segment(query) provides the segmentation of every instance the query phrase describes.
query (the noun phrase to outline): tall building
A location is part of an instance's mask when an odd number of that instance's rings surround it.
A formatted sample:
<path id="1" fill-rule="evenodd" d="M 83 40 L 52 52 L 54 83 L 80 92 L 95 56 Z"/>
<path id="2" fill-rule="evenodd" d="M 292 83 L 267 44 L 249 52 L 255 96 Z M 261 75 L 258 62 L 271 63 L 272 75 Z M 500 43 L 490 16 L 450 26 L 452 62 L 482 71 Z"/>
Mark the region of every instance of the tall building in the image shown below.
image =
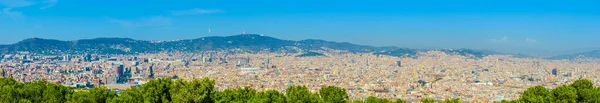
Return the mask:
<path id="1" fill-rule="evenodd" d="M 366 58 L 366 62 L 365 60 L 366 64 L 366 66 L 369 66 L 369 61 L 368 60 L 370 59 Z"/>
<path id="2" fill-rule="evenodd" d="M 116 68 L 116 74 L 117 76 L 121 76 L 123 73 L 124 68 L 123 64 L 118 64 L 118 66 Z"/>
<path id="3" fill-rule="evenodd" d="M 223 56 L 222 63 L 228 63 L 227 58 L 228 54 L 226 54 Z"/>
<path id="4" fill-rule="evenodd" d="M 4 69 L 0 68 L 1 73 L 0 71 L 1 74 L 0 75 L 2 78 L 6 78 L 6 71 L 5 73 Z"/>
<path id="5" fill-rule="evenodd" d="M 266 68 L 269 68 L 270 66 L 270 59 L 268 58 L 266 58 L 266 63 L 265 64 Z"/>
<path id="6" fill-rule="evenodd" d="M 92 61 L 92 57 L 91 54 L 86 54 L 85 58 L 84 56 L 84 61 L 87 62 L 91 62 Z"/>
<path id="7" fill-rule="evenodd" d="M 153 65 L 152 65 L 150 66 L 149 67 L 149 72 L 150 72 L 148 77 L 152 79 L 154 78 L 154 74 Z"/>
<path id="8" fill-rule="evenodd" d="M 401 63 L 402 65 L 401 61 L 396 61 L 397 66 L 400 67 L 402 66 Z"/>
<path id="9" fill-rule="evenodd" d="M 69 55 L 64 55 L 63 57 L 63 61 L 70 61 L 71 60 L 71 56 Z"/>
<path id="10" fill-rule="evenodd" d="M 554 68 L 553 70 L 552 68 L 552 75 L 557 76 L 558 76 L 559 72 L 557 69 L 558 68 Z"/>

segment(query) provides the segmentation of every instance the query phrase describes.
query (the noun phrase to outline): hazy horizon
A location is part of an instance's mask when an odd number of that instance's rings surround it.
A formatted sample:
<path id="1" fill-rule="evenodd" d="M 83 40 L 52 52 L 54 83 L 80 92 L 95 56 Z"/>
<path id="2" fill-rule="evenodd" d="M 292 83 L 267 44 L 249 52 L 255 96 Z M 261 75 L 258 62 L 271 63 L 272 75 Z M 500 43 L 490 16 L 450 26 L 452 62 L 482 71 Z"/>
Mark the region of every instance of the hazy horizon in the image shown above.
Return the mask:
<path id="1" fill-rule="evenodd" d="M 156 0 L 140 1 L 122 1 L 117 4 L 112 1 L 37 0 L 0 0 L 0 29 L 2 36 L 0 44 L 12 44 L 25 39 L 33 37 L 62 40 L 88 39 L 102 37 L 116 37 L 131 38 L 141 40 L 168 40 L 191 39 L 209 36 L 226 36 L 239 34 L 243 31 L 255 34 L 262 34 L 280 39 L 291 40 L 318 39 L 339 42 L 349 42 L 355 44 L 375 46 L 393 46 L 424 49 L 437 48 L 468 48 L 511 53 L 517 53 L 543 57 L 598 50 L 600 26 L 600 1 L 589 0 L 577 1 L 541 0 L 523 1 L 517 0 L 489 1 L 471 0 L 449 1 L 372 1 L 365 2 L 352 0 L 340 1 L 270 1 L 266 0 L 244 1 L 163 1 Z"/>

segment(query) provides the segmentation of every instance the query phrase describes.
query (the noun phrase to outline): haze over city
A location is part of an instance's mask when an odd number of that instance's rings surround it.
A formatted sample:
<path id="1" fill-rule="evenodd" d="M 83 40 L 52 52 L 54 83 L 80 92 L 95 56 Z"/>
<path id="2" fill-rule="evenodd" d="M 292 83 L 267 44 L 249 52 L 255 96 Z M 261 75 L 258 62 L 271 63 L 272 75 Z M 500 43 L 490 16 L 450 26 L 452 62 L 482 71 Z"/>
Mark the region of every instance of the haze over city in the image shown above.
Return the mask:
<path id="1" fill-rule="evenodd" d="M 0 44 L 12 44 L 28 38 L 34 37 L 63 40 L 89 39 L 101 37 L 119 37 L 146 40 L 168 40 L 193 39 L 209 36 L 227 36 L 240 34 L 244 31 L 251 33 L 260 34 L 290 40 L 319 39 L 333 41 L 376 46 L 395 46 L 411 48 L 439 49 L 444 48 L 466 48 L 492 50 L 502 52 L 524 54 L 541 57 L 545 57 L 582 52 L 600 49 L 596 44 L 600 43 L 597 39 L 600 25 L 600 2 L 596 0 L 565 1 L 561 0 L 466 0 L 450 1 L 438 0 L 430 1 L 382 0 L 370 1 L 348 0 L 316 1 L 312 0 L 284 1 L 257 0 L 247 1 L 243 0 L 223 1 L 218 0 L 184 1 L 167 1 L 157 0 L 135 1 L 105 1 L 47 0 L 0 0 L 0 30 L 3 36 L 0 40 Z M 210 27 L 211 33 L 207 34 Z"/>

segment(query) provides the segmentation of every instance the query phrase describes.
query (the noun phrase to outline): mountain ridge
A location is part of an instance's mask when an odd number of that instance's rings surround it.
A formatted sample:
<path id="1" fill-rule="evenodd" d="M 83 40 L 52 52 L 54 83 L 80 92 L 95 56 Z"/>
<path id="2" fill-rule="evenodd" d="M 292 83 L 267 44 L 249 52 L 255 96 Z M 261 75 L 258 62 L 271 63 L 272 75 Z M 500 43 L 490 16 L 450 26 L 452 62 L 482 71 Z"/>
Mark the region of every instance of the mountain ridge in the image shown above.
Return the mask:
<path id="1" fill-rule="evenodd" d="M 328 50 L 340 50 L 355 53 L 371 53 L 379 55 L 401 56 L 414 56 L 418 52 L 429 50 L 422 50 L 390 46 L 380 47 L 364 45 L 354 44 L 347 42 L 338 42 L 315 39 L 307 39 L 296 41 L 288 40 L 284 40 L 268 36 L 264 36 L 255 34 L 240 34 L 242 35 L 220 36 L 214 36 L 192 39 L 174 40 L 170 41 L 154 42 L 150 40 L 137 40 L 130 38 L 107 37 L 88 39 L 84 39 L 69 41 L 64 41 L 52 39 L 32 38 L 26 39 L 13 44 L 4 45 L 0 45 L 0 53 L 12 53 L 20 51 L 26 51 L 45 54 L 73 53 L 78 54 L 92 53 L 105 54 L 123 54 L 150 53 L 174 51 L 197 52 L 202 51 L 211 50 L 254 53 L 263 51 L 274 52 L 288 52 L 292 53 Z M 455 53 L 459 55 L 473 55 L 476 57 L 482 57 L 495 54 L 507 54 L 490 51 L 469 49 L 435 49 L 448 53 Z"/>
<path id="2" fill-rule="evenodd" d="M 547 59 L 558 60 L 562 60 L 569 59 L 567 60 L 580 59 L 600 59 L 600 50 L 593 50 L 591 51 L 578 53 L 570 54 L 561 55 L 545 58 Z"/>

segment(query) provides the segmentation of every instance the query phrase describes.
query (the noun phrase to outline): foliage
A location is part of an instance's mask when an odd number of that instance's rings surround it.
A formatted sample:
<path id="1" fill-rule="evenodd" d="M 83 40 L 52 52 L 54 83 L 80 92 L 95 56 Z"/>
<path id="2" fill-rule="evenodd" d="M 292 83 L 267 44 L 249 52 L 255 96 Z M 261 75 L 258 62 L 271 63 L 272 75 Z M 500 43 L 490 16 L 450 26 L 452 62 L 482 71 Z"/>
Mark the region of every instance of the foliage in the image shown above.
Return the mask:
<path id="1" fill-rule="evenodd" d="M 10 78 L 0 78 L 0 103 L 102 103 L 406 103 L 408 102 L 400 99 L 394 101 L 383 98 L 379 98 L 371 96 L 363 100 L 349 100 L 347 92 L 344 88 L 332 86 L 324 86 L 315 93 L 311 92 L 306 86 L 291 86 L 287 88 L 285 94 L 276 90 L 269 90 L 260 92 L 248 87 L 227 89 L 223 91 L 214 91 L 215 81 L 207 78 L 187 81 L 180 79 L 175 80 L 169 79 L 161 79 L 151 80 L 140 86 L 136 86 L 123 91 L 119 95 L 115 92 L 103 87 L 76 90 L 59 84 L 50 83 L 44 80 L 22 83 Z M 507 100 L 500 101 L 503 103 L 600 103 L 600 88 L 595 86 L 591 81 L 584 79 L 573 82 L 572 84 L 559 86 L 553 89 L 547 89 L 542 86 L 536 86 L 529 88 L 521 94 L 520 99 L 511 101 Z M 455 98 L 453 99 L 446 99 L 437 103 L 461 103 L 460 99 Z M 434 99 L 424 98 L 419 102 L 428 103 L 434 103 Z"/>
<path id="2" fill-rule="evenodd" d="M 248 87 L 242 87 L 244 88 L 231 89 L 227 89 L 222 92 L 216 92 L 214 95 L 214 101 L 217 103 L 244 103 L 253 98 L 256 94 L 256 90 L 253 89 Z"/>
<path id="3" fill-rule="evenodd" d="M 581 79 L 574 82 L 570 85 L 569 85 L 577 90 L 578 99 L 576 100 L 581 101 L 591 101 L 589 100 L 593 99 L 591 94 L 595 94 L 593 92 L 595 88 L 593 83 L 589 80 L 585 79 Z"/>
<path id="4" fill-rule="evenodd" d="M 16 101 L 21 102 L 29 102 L 38 103 L 42 102 L 49 103 L 63 103 L 67 102 L 67 97 L 73 94 L 72 88 L 66 87 L 59 84 L 50 83 L 44 80 L 27 83 L 22 83 L 18 82 L 13 79 L 5 78 L 0 78 L 0 102 L 12 102 Z"/>
<path id="5" fill-rule="evenodd" d="M 117 96 L 117 93 L 113 91 L 110 91 L 104 87 L 101 87 L 97 88 L 92 88 L 86 91 L 75 92 L 69 97 L 67 102 L 74 103 L 106 103 L 108 99 L 109 100 Z"/>
<path id="6" fill-rule="evenodd" d="M 528 103 L 552 103 L 556 102 L 567 103 L 575 103 L 579 102 L 584 103 L 596 103 L 600 102 L 600 89 L 594 86 L 594 85 L 591 81 L 586 79 L 581 79 L 583 80 L 578 80 L 569 85 L 562 85 L 555 88 L 551 90 L 549 90 L 542 86 L 537 86 L 529 88 L 521 94 L 521 98 L 519 100 L 511 101 L 502 101 L 502 103 L 519 103 L 523 102 Z"/>
<path id="7" fill-rule="evenodd" d="M 409 103 L 407 101 L 400 99 L 398 99 L 394 102 L 397 103 Z"/>
<path id="8" fill-rule="evenodd" d="M 284 94 L 278 91 L 274 90 L 268 90 L 266 91 L 257 93 L 253 98 L 248 101 L 251 103 L 286 103 L 286 98 Z"/>
<path id="9" fill-rule="evenodd" d="M 578 90 L 578 91 L 580 90 L 589 89 L 593 89 L 594 87 L 594 85 L 590 80 L 586 79 L 582 79 L 580 80 L 574 81 L 570 86 Z"/>
<path id="10" fill-rule="evenodd" d="M 579 101 L 577 102 L 586 103 L 600 103 L 600 86 L 599 88 L 585 89 L 578 91 L 579 95 Z"/>
<path id="11" fill-rule="evenodd" d="M 292 103 L 317 103 L 322 102 L 322 99 L 316 94 L 311 93 L 306 86 L 291 86 L 286 89 L 286 97 L 287 102 Z"/>
<path id="12" fill-rule="evenodd" d="M 200 80 L 184 81 L 183 79 L 179 79 L 174 82 L 170 91 L 170 92 L 173 96 L 172 97 L 173 101 L 179 103 L 199 103 L 212 102 L 211 98 L 211 94 L 214 92 L 213 90 L 215 83 L 215 81 L 207 78 L 204 78 Z"/>
<path id="13" fill-rule="evenodd" d="M 433 99 L 429 98 L 425 98 L 421 99 L 421 102 L 424 103 L 434 103 L 435 101 Z"/>
<path id="14" fill-rule="evenodd" d="M 355 101 L 350 101 L 350 103 L 364 103 L 364 101 L 360 100 L 353 100 Z"/>
<path id="15" fill-rule="evenodd" d="M 407 103 L 407 101 L 400 99 L 395 100 L 397 101 L 392 101 L 388 99 L 384 98 L 379 98 L 372 96 L 368 96 L 370 97 L 367 97 L 365 101 L 356 100 L 351 102 L 354 103 Z"/>
<path id="16" fill-rule="evenodd" d="M 446 99 L 442 101 L 438 102 L 439 103 L 461 103 L 460 99 L 456 98 L 452 99 Z"/>
<path id="17" fill-rule="evenodd" d="M 321 97 L 325 102 L 330 103 L 344 103 L 349 97 L 346 91 L 346 89 L 340 87 L 332 86 L 323 86 L 320 90 L 319 88 L 319 93 Z"/>
<path id="18" fill-rule="evenodd" d="M 552 99 L 550 100 L 555 100 L 552 102 L 569 103 L 576 103 L 578 100 L 577 89 L 576 89 L 573 87 L 565 85 L 562 85 L 552 90 L 551 93 Z"/>
<path id="19" fill-rule="evenodd" d="M 521 100 L 525 102 L 532 103 L 549 103 L 550 101 L 550 91 L 548 91 L 545 87 L 541 86 L 536 86 L 529 88 L 521 94 Z"/>
<path id="20" fill-rule="evenodd" d="M 499 103 L 526 103 L 522 101 L 520 100 L 513 100 L 511 101 L 507 100 L 503 100 Z"/>
<path id="21" fill-rule="evenodd" d="M 148 82 L 143 85 L 141 85 L 140 90 L 141 90 L 142 98 L 144 98 L 144 102 L 150 102 L 154 103 L 163 102 L 171 102 L 172 99 L 171 96 L 170 92 L 173 82 L 171 79 L 165 78 L 160 79 L 151 81 Z"/>
<path id="22" fill-rule="evenodd" d="M 393 102 L 385 98 L 376 98 L 378 97 L 369 96 L 365 101 L 365 103 L 391 103 Z"/>
<path id="23" fill-rule="evenodd" d="M 140 87 L 130 87 L 130 88 L 123 92 L 121 92 L 120 96 L 119 96 L 115 98 L 111 99 L 110 103 L 140 103 L 144 101 L 142 91 L 141 92 Z"/>

